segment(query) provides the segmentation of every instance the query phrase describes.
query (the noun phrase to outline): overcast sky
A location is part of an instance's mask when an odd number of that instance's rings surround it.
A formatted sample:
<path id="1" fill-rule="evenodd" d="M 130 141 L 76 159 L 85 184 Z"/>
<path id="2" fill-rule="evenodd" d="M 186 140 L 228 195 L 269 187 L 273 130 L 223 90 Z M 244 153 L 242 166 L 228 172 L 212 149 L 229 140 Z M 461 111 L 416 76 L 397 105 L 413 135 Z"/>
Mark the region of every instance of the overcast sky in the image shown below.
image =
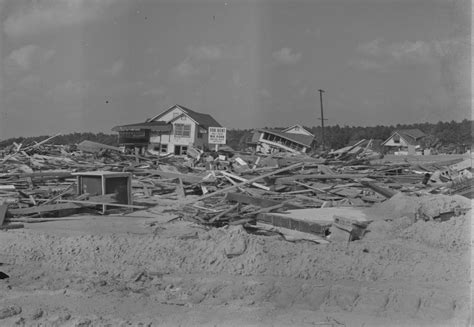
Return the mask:
<path id="1" fill-rule="evenodd" d="M 225 0 L 221 1 L 187 0 L 0 0 L 0 138 L 86 131 L 111 133 L 112 126 L 143 121 L 175 104 L 213 115 L 221 124 L 230 128 L 249 128 L 271 126 L 287 126 L 298 123 L 309 126 L 320 125 L 319 89 L 323 88 L 326 124 L 370 126 L 380 124 L 450 121 L 471 118 L 470 53 L 471 8 L 467 0 L 387 0 L 267 1 Z"/>

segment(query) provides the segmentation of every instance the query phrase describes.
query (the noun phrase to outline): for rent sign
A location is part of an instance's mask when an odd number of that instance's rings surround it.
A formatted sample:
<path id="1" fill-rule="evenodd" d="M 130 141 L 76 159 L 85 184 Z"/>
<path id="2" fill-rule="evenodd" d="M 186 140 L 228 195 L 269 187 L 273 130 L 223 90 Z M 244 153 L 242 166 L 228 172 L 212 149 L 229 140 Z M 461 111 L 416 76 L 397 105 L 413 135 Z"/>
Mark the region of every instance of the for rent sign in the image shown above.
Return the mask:
<path id="1" fill-rule="evenodd" d="M 209 144 L 226 144 L 226 128 L 224 127 L 209 127 L 208 132 L 208 140 Z"/>

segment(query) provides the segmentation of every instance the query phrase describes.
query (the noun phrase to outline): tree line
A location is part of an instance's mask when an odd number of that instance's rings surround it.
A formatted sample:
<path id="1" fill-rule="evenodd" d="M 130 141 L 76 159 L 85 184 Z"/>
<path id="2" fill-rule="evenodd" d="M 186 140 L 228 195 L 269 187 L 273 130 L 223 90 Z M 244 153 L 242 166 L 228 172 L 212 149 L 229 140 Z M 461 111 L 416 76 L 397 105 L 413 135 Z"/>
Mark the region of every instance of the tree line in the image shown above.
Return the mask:
<path id="1" fill-rule="evenodd" d="M 428 135 L 425 141 L 427 147 L 435 147 L 455 145 L 472 145 L 474 121 L 465 119 L 460 122 L 453 121 L 449 122 L 427 123 L 401 124 L 386 126 L 380 125 L 368 127 L 335 125 L 331 126 L 325 126 L 324 130 L 325 146 L 334 149 L 338 149 L 354 143 L 362 139 L 370 139 L 383 141 L 389 138 L 394 131 L 408 129 L 418 129 Z M 228 131 L 228 145 L 236 149 L 242 149 L 251 138 L 252 130 L 244 130 L 234 129 Z M 320 126 L 314 127 L 303 126 L 309 131 L 315 135 L 317 141 L 320 145 L 322 138 L 322 130 Z M 284 129 L 283 127 L 279 128 L 273 128 L 265 127 L 265 129 Z"/>
<path id="2" fill-rule="evenodd" d="M 427 146 L 434 147 L 454 145 L 472 145 L 474 121 L 466 119 L 460 122 L 453 121 L 449 122 L 428 123 L 400 124 L 387 126 L 379 125 L 370 127 L 344 126 L 335 125 L 331 126 L 325 126 L 324 130 L 326 147 L 333 149 L 341 148 L 362 139 L 386 140 L 395 130 L 408 129 L 418 129 L 428 135 L 426 142 L 428 142 Z M 85 140 L 101 143 L 114 146 L 118 146 L 118 138 L 117 134 L 92 133 L 72 133 L 57 136 L 48 143 L 53 144 L 64 145 L 73 144 L 77 144 Z M 252 136 L 253 129 L 230 129 L 227 133 L 227 145 L 236 150 L 241 150 L 245 149 Z M 47 134 L 43 136 L 10 138 L 6 140 L 0 141 L 0 149 L 16 143 L 21 143 L 25 146 L 31 145 L 35 142 L 39 142 L 49 137 Z M 322 133 L 321 126 L 304 127 L 315 135 L 317 143 L 321 143 Z M 265 127 L 265 129 L 284 129 L 284 127 L 278 128 Z"/>

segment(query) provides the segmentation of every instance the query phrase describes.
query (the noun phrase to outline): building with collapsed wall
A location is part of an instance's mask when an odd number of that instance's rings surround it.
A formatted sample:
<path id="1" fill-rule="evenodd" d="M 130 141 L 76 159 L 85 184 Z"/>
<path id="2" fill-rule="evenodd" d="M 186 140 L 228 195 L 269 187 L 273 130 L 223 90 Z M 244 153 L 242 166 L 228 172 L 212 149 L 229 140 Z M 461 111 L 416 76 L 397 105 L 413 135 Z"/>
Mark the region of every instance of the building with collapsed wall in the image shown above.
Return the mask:
<path id="1" fill-rule="evenodd" d="M 298 153 L 308 153 L 315 145 L 315 138 L 313 134 L 300 125 L 295 125 L 288 128 L 280 130 L 274 129 L 259 129 L 253 132 L 251 141 L 247 144 L 258 152 L 265 153 L 288 152 L 297 154 Z"/>

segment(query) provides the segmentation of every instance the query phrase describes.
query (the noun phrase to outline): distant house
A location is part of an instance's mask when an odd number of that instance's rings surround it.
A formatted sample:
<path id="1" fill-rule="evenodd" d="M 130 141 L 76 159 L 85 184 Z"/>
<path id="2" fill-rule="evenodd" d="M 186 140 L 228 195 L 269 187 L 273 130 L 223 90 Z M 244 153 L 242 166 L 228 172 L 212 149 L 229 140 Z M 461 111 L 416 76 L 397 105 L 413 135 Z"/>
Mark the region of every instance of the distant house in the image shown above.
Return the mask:
<path id="1" fill-rule="evenodd" d="M 390 137 L 381 144 L 386 149 L 391 153 L 413 153 L 414 155 L 415 150 L 421 148 L 423 140 L 428 136 L 419 129 L 409 129 L 405 130 L 400 130 L 394 131 Z"/>
<path id="2" fill-rule="evenodd" d="M 297 153 L 306 153 L 313 148 L 315 140 L 314 135 L 305 129 L 300 125 L 295 125 L 282 130 L 280 129 L 259 129 L 254 132 L 248 145 L 255 149 L 256 151 L 264 153 L 286 152 Z"/>
<path id="3" fill-rule="evenodd" d="M 111 130 L 119 132 L 119 143 L 127 148 L 138 147 L 142 149 L 147 148 L 157 151 L 163 154 L 175 154 L 177 155 L 186 154 L 188 147 L 191 146 L 203 149 L 208 148 L 208 127 L 222 127 L 211 115 L 200 113 L 179 105 L 175 105 L 170 108 L 142 123 L 119 126 L 115 127 Z"/>

